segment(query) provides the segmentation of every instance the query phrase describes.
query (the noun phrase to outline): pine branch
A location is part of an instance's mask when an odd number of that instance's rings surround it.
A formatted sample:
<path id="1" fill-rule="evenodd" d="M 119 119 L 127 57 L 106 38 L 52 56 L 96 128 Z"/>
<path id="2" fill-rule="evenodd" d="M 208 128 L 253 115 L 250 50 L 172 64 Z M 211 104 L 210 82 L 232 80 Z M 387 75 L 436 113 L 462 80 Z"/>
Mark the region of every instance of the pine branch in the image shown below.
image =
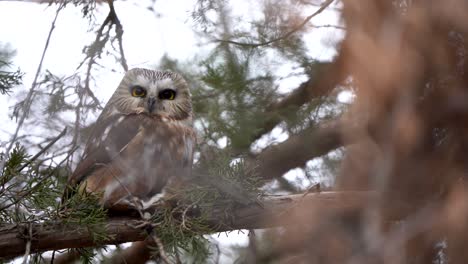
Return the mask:
<path id="1" fill-rule="evenodd" d="M 116 244 L 135 241 L 140 241 L 146 238 L 145 226 L 134 225 L 142 221 L 136 218 L 124 217 L 112 217 L 107 220 L 104 227 L 107 238 L 99 241 L 93 240 L 93 227 L 74 224 L 66 224 L 62 221 L 43 223 L 26 223 L 19 225 L 8 225 L 0 226 L 0 258 L 11 258 L 24 254 L 28 241 L 31 241 L 30 248 L 30 253 L 69 248 L 94 247 L 109 244 Z M 225 204 L 219 203 L 214 206 L 211 214 L 206 218 L 206 222 L 211 228 L 210 232 L 221 232 L 242 229 L 250 229 L 267 228 L 285 225 L 290 217 L 284 217 L 285 213 L 290 216 L 294 213 L 298 214 L 303 210 L 315 210 L 332 211 L 336 213 L 354 212 L 363 208 L 372 198 L 374 194 L 370 192 L 325 192 L 296 195 L 268 197 L 262 201 L 263 206 L 254 203 L 233 209 L 232 213 L 226 214 Z M 32 239 L 27 235 L 32 233 Z"/>
<path id="2" fill-rule="evenodd" d="M 37 153 L 22 166 L 18 169 L 18 172 L 21 171 L 28 166 L 43 154 L 51 147 L 60 139 L 66 134 L 67 130 L 66 126 L 58 136 L 57 136 L 42 149 Z"/>

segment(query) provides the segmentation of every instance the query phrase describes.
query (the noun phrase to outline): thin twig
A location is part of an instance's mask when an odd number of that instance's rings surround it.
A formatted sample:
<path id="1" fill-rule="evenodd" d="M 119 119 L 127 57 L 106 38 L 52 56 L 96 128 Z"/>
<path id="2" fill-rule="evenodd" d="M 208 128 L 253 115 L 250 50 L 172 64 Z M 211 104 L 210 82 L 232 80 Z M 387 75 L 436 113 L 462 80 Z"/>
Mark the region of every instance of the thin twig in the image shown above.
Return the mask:
<path id="1" fill-rule="evenodd" d="M 190 230 L 189 226 L 188 228 L 186 224 L 186 219 L 188 211 L 194 206 L 200 202 L 199 200 L 195 202 L 188 206 L 183 210 L 182 217 L 182 221 L 181 226 L 186 229 L 189 230 Z"/>
<path id="2" fill-rule="evenodd" d="M 216 249 L 216 259 L 214 263 L 217 264 L 219 264 L 220 263 L 221 253 L 220 247 L 218 243 L 215 243 L 214 245 Z"/>
<path id="3" fill-rule="evenodd" d="M 56 137 L 47 145 L 40 151 L 35 155 L 27 162 L 22 166 L 18 169 L 18 172 L 22 171 L 22 170 L 34 161 L 45 152 L 52 146 L 61 138 L 66 134 L 67 128 L 65 127 L 63 131 Z"/>
<path id="4" fill-rule="evenodd" d="M 53 176 L 57 169 L 68 159 L 71 154 L 70 154 L 58 164 L 57 165 L 50 173 L 43 178 L 34 186 L 29 189 L 12 202 L 11 203 L 0 208 L 0 211 L 2 211 L 9 208 L 10 207 L 17 204 L 18 203 L 24 198 L 34 191 L 42 184 L 48 179 Z"/>
<path id="5" fill-rule="evenodd" d="M 31 247 L 32 235 L 32 223 L 31 221 L 28 225 L 28 234 L 29 236 L 26 245 L 25 253 L 23 259 L 23 264 L 27 264 L 28 262 L 28 258 L 30 254 Z"/>
<path id="6" fill-rule="evenodd" d="M 118 41 L 120 56 L 121 54 L 120 64 L 121 62 L 122 68 L 126 71 L 128 71 L 128 67 L 124 52 L 123 45 L 123 27 L 117 15 L 114 7 L 113 0 L 108 0 L 110 11 L 113 15 L 113 22 L 116 26 L 116 36 Z"/>
<path id="7" fill-rule="evenodd" d="M 256 47 L 265 46 L 273 43 L 287 38 L 297 32 L 314 17 L 323 12 L 334 0 L 327 0 L 321 5 L 319 9 L 312 14 L 307 17 L 306 18 L 303 22 L 282 36 L 274 38 L 268 41 L 259 43 L 247 43 L 230 40 L 226 40 L 218 39 L 214 40 L 217 42 L 233 44 L 238 46 L 254 48 Z"/>
<path id="8" fill-rule="evenodd" d="M 109 13 L 100 27 L 97 31 L 96 36 L 94 41 L 88 48 L 88 53 L 83 61 L 79 64 L 78 69 L 88 60 L 86 72 L 85 85 L 85 90 L 90 96 L 98 107 L 99 109 L 103 109 L 99 101 L 92 91 L 90 87 L 91 75 L 92 66 L 96 63 L 96 58 L 100 57 L 100 55 L 103 51 L 105 45 L 110 37 L 110 31 L 113 25 L 117 26 L 115 30 L 119 48 L 119 52 L 121 56 L 120 61 L 122 68 L 126 71 L 128 71 L 128 67 L 123 47 L 123 27 L 117 15 L 113 4 L 113 0 L 108 0 L 109 9 Z M 106 27 L 108 28 L 105 33 L 104 31 Z"/>
<path id="9" fill-rule="evenodd" d="M 331 28 L 343 30 L 346 30 L 346 27 L 342 26 L 334 25 L 330 24 L 327 24 L 323 25 L 312 25 L 313 28 Z"/>
<path id="10" fill-rule="evenodd" d="M 164 249 L 164 246 L 162 242 L 157 236 L 153 234 L 152 237 L 156 244 L 158 248 L 160 258 L 167 264 L 173 264 L 173 263 L 169 258 L 167 255 L 167 254 Z"/>
<path id="11" fill-rule="evenodd" d="M 319 183 L 317 183 L 309 187 L 308 188 L 303 194 L 303 198 L 304 197 L 311 193 L 320 193 L 321 191 L 321 184 Z"/>
<path id="12" fill-rule="evenodd" d="M 34 156 L 30 159 L 22 166 L 16 171 L 17 173 L 21 172 L 21 171 L 35 160 L 40 156 L 48 149 L 54 144 L 62 137 L 64 136 L 67 130 L 67 128 L 66 128 L 55 138 L 45 147 Z M 11 185 L 5 189 L 4 185 L 3 187 L 2 185 L 2 190 L 0 190 L 0 196 L 4 195 L 2 194 L 4 193 L 15 186 L 13 183 L 12 185 Z"/>
<path id="13" fill-rule="evenodd" d="M 73 136 L 71 143 L 71 147 L 69 153 L 69 154 L 73 155 L 73 149 L 77 146 L 79 133 L 82 105 L 83 107 L 84 94 L 86 91 L 85 89 L 84 93 L 81 89 L 77 91 L 78 99 L 78 103 L 75 108 L 75 118 Z M 69 159 L 73 161 L 73 158 Z"/>
<path id="14" fill-rule="evenodd" d="M 57 19 L 60 12 L 65 5 L 63 1 L 59 6 L 57 10 L 53 21 L 52 22 L 51 27 L 49 31 L 40 61 L 34 78 L 30 89 L 26 97 L 24 106 L 23 107 L 23 113 L 19 121 L 14 134 L 6 151 L 6 155 L 8 155 L 17 139 L 19 131 L 23 124 L 29 112 L 34 94 L 37 84 L 40 73 L 41 73 L 42 67 L 46 52 L 47 52 L 53 31 L 54 31 Z"/>
<path id="15" fill-rule="evenodd" d="M 136 201 L 137 199 L 124 184 L 123 184 L 118 175 L 113 175 L 114 178 L 119 184 L 127 193 L 132 203 L 132 204 L 138 212 L 140 216 L 143 220 L 145 220 L 145 216 L 143 212 L 141 210 L 141 206 L 138 205 Z M 122 197 L 124 198 L 119 199 L 114 205 L 117 203 L 118 203 L 124 199 L 126 197 Z"/>
<path id="16" fill-rule="evenodd" d="M 53 264 L 54 263 L 56 250 L 54 250 L 53 249 L 52 254 L 50 261 L 50 264 Z"/>
<path id="17" fill-rule="evenodd" d="M 95 96 L 90 87 L 91 75 L 92 66 L 96 63 L 95 58 L 99 57 L 103 50 L 104 44 L 108 41 L 109 37 L 109 31 L 113 24 L 112 19 L 113 14 L 111 10 L 102 24 L 97 31 L 95 39 L 91 45 L 87 47 L 87 53 L 85 59 L 79 64 L 77 68 L 79 68 L 88 60 L 86 72 L 85 85 L 85 89 L 88 94 L 93 100 L 99 109 L 103 109 L 100 103 L 98 98 Z M 107 25 L 109 28 L 105 33 L 103 32 Z"/>

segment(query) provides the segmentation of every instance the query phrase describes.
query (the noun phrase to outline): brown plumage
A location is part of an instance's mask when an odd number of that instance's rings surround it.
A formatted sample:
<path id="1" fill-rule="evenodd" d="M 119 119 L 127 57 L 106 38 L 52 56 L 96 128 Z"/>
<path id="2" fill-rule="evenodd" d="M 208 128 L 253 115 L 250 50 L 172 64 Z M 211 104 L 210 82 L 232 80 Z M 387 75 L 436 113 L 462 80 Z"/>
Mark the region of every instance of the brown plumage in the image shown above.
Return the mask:
<path id="1" fill-rule="evenodd" d="M 136 199 L 142 203 L 158 198 L 164 193 L 165 187 L 172 182 L 190 177 L 196 137 L 192 125 L 192 108 L 189 89 L 184 79 L 176 73 L 156 71 L 144 69 L 133 69 L 128 71 L 101 114 L 86 146 L 82 160 L 78 165 L 68 181 L 69 186 L 75 187 L 79 184 L 89 192 L 101 194 L 100 202 L 107 208 L 114 210 L 125 210 L 134 206 Z M 65 196 L 71 195 L 67 192 Z"/>

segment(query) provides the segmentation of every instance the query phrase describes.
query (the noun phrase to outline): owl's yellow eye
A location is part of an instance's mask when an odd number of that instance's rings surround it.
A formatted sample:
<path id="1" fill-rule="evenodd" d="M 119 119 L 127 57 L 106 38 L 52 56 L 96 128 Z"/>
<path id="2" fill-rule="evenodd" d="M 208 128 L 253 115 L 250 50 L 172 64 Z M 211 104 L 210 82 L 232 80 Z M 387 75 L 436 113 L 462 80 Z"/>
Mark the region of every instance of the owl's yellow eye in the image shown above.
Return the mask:
<path id="1" fill-rule="evenodd" d="M 147 93 L 146 89 L 140 86 L 136 85 L 131 88 L 131 95 L 134 97 L 145 97 Z"/>
<path id="2" fill-rule="evenodd" d="M 176 92 L 174 90 L 170 89 L 165 89 L 161 91 L 160 91 L 158 95 L 159 99 L 164 100 L 174 100 L 176 95 Z"/>

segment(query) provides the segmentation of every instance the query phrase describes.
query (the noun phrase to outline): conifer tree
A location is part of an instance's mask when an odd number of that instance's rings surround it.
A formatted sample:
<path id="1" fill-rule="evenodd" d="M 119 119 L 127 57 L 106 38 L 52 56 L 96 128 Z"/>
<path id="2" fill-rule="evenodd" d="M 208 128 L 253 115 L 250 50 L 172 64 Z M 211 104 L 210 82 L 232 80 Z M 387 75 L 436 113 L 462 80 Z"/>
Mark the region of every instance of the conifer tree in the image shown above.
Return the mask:
<path id="1" fill-rule="evenodd" d="M 85 142 L 104 103 L 96 94 L 99 88 L 99 73 L 113 71 L 126 72 L 133 64 L 127 56 L 125 23 L 119 19 L 122 11 L 114 1 L 63 1 L 49 2 L 55 12 L 42 57 L 31 84 L 22 83 L 21 65 L 15 65 L 12 48 L 0 45 L 0 95 L 16 101 L 10 114 L 16 122 L 9 139 L 1 139 L 0 176 L 0 260 L 7 261 L 23 256 L 24 260 L 36 263 L 100 262 L 121 263 L 143 263 L 151 259 L 161 263 L 220 263 L 223 251 L 209 235 L 243 229 L 249 231 L 249 244 L 231 249 L 236 263 L 465 263 L 468 204 L 466 185 L 467 121 L 467 5 L 464 1 L 370 0 L 291 0 L 253 1 L 195 0 L 187 17 L 205 50 L 184 61 L 165 56 L 154 63 L 154 68 L 172 70 L 182 74 L 191 87 L 195 116 L 194 122 L 199 138 L 193 170 L 193 179 L 174 192 L 174 198 L 156 206 L 147 214 L 111 215 L 98 205 L 96 195 L 81 191 L 61 204 L 65 182 L 80 158 Z M 81 23 L 90 27 L 93 38 L 83 48 L 83 58 L 76 71 L 64 75 L 52 72 L 42 65 L 61 15 L 66 8 L 79 8 L 83 14 Z M 139 2 L 139 12 L 158 12 L 158 1 Z M 337 24 L 322 23 L 325 16 L 338 16 Z M 316 50 L 324 48 L 335 55 L 324 56 Z M 102 20 L 98 19 L 97 10 L 108 13 Z M 107 65 L 104 58 L 115 57 L 115 63 Z M 124 242 L 134 242 L 130 247 L 122 246 Z M 329 40 L 320 45 L 318 37 Z M 18 89 L 23 96 L 15 96 Z"/>

